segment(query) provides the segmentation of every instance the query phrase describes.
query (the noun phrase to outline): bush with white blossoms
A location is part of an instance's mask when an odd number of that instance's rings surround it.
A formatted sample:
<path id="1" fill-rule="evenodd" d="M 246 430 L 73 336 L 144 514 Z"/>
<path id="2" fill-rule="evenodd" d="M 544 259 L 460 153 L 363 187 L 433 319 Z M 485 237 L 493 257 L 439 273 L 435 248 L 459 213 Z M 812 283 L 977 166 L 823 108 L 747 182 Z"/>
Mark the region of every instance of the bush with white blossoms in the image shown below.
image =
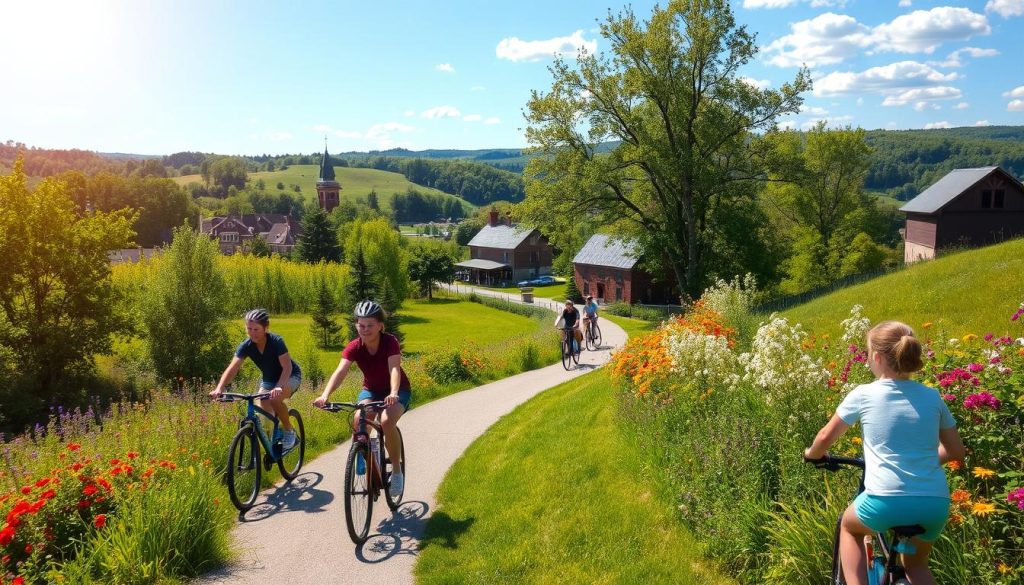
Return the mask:
<path id="1" fill-rule="evenodd" d="M 852 307 L 850 313 L 850 317 L 840 322 L 843 329 L 842 341 L 849 343 L 864 343 L 866 339 L 866 334 L 871 328 L 871 320 L 861 314 L 863 307 L 859 304 Z"/>
<path id="2" fill-rule="evenodd" d="M 703 390 L 705 386 L 718 385 L 732 388 L 741 379 L 737 372 L 737 357 L 730 348 L 727 337 L 706 334 L 686 329 L 680 329 L 665 338 L 663 342 L 667 353 L 672 359 L 672 370 L 686 383 L 695 383 Z"/>
<path id="3" fill-rule="evenodd" d="M 803 347 L 808 335 L 799 324 L 791 326 L 785 318 L 773 314 L 767 323 L 762 325 L 755 334 L 751 351 L 740 356 L 739 361 L 744 370 L 743 380 L 751 383 L 765 392 L 765 397 L 770 405 L 775 398 L 804 390 L 810 391 L 822 388 L 827 384 L 830 376 L 828 370 L 813 357 L 804 351 Z"/>

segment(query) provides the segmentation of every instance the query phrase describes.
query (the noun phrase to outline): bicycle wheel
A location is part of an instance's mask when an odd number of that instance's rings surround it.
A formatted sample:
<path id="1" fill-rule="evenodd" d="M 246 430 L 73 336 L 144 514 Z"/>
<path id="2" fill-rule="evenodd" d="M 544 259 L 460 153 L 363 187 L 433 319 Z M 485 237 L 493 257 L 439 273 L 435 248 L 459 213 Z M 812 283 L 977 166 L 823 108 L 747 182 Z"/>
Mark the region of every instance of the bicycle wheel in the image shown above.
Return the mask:
<path id="1" fill-rule="evenodd" d="M 581 346 L 580 342 L 573 337 L 572 346 L 571 344 L 572 350 L 571 354 L 574 364 L 578 364 L 581 351 Z"/>
<path id="2" fill-rule="evenodd" d="M 386 501 L 388 506 L 392 511 L 396 511 L 401 504 L 404 496 L 404 485 L 403 491 L 395 496 L 392 496 L 390 489 L 392 466 L 392 461 L 390 455 L 385 459 L 384 468 L 385 485 L 384 489 Z M 405 443 L 402 437 L 401 430 L 396 428 L 401 442 L 401 459 L 402 463 L 401 468 L 402 474 L 405 475 L 406 468 Z"/>
<path id="3" fill-rule="evenodd" d="M 277 463 L 282 476 L 289 482 L 297 476 L 304 462 L 305 437 L 303 421 L 299 412 L 294 408 L 289 410 L 289 418 L 293 428 L 296 433 L 296 443 L 291 449 L 284 453 Z"/>
<path id="4" fill-rule="evenodd" d="M 834 537 L 832 570 L 830 574 L 831 578 L 830 584 L 834 585 L 846 585 L 846 581 L 843 572 L 839 550 L 839 538 L 840 536 L 842 516 L 836 522 Z"/>
<path id="5" fill-rule="evenodd" d="M 237 431 L 230 444 L 226 472 L 226 480 L 230 498 L 234 506 L 241 512 L 245 512 L 253 506 L 259 491 L 262 470 L 259 457 L 259 444 L 256 433 L 251 423 L 244 425 Z"/>
<path id="6" fill-rule="evenodd" d="M 352 444 L 348 455 L 345 472 L 345 512 L 347 528 L 351 538 L 355 544 L 360 545 L 366 541 L 372 516 L 373 499 L 369 482 L 370 476 L 373 472 L 368 445 L 357 441 Z M 363 473 L 358 473 L 357 464 L 357 457 L 362 457 L 364 462 Z"/>
<path id="7" fill-rule="evenodd" d="M 560 349 L 562 364 L 565 370 L 569 370 L 571 359 L 570 355 L 571 351 L 567 341 L 562 341 L 560 344 Z"/>
<path id="8" fill-rule="evenodd" d="M 601 331 L 597 323 L 592 323 L 592 335 L 593 349 L 596 350 L 600 348 L 602 342 L 602 338 Z"/>

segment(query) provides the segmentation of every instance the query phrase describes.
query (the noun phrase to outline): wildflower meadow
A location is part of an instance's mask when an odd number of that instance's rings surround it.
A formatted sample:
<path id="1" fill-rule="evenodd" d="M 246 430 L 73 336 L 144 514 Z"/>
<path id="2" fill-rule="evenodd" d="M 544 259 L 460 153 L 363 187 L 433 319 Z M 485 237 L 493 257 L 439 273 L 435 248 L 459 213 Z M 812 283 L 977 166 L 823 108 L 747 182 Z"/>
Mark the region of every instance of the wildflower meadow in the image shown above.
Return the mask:
<path id="1" fill-rule="evenodd" d="M 778 315 L 760 316 L 750 313 L 756 291 L 750 282 L 735 282 L 713 286 L 686 314 L 670 319 L 648 336 L 633 339 L 613 357 L 613 377 L 621 388 L 622 420 L 645 449 L 650 473 L 675 501 L 681 518 L 706 545 L 706 553 L 745 583 L 821 583 L 828 579 L 835 521 L 855 494 L 858 477 L 854 470 L 828 474 L 802 462 L 802 452 L 848 391 L 873 379 L 866 365 L 865 335 L 873 322 L 854 305 L 838 339 L 812 333 Z M 925 347 L 925 368 L 914 377 L 943 395 L 955 417 L 968 450 L 967 460 L 946 465 L 951 491 L 951 517 L 930 562 L 939 583 L 987 583 L 1003 585 L 1024 581 L 1024 306 L 1008 306 L 1004 322 L 992 324 L 992 331 L 951 338 L 928 322 L 912 324 Z M 833 447 L 834 454 L 861 456 L 859 428 L 854 428 Z"/>

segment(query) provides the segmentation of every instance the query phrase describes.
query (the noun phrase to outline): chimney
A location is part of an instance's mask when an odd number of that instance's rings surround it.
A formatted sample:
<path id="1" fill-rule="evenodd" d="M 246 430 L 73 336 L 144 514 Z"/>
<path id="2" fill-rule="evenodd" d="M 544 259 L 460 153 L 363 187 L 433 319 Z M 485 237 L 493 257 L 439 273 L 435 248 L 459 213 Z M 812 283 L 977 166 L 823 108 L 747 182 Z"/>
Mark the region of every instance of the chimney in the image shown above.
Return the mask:
<path id="1" fill-rule="evenodd" d="M 511 211 L 506 211 L 505 223 L 510 227 L 513 225 L 512 222 Z"/>
<path id="2" fill-rule="evenodd" d="M 492 209 L 489 213 L 489 219 L 488 226 L 495 227 L 498 223 L 498 210 Z"/>

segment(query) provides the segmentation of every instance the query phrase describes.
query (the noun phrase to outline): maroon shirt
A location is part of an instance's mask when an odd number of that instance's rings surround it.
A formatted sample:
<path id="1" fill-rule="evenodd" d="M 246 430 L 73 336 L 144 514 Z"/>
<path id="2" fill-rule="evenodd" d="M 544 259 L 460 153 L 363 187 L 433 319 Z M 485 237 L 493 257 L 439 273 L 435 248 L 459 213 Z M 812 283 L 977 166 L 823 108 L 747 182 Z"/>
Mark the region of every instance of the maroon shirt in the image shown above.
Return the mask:
<path id="1" fill-rule="evenodd" d="M 348 344 L 342 353 L 342 357 L 355 363 L 364 375 L 363 388 L 376 395 L 385 395 L 390 393 L 390 374 L 388 366 L 388 357 L 401 354 L 400 345 L 397 338 L 390 334 L 381 332 L 377 353 L 373 355 L 368 351 L 361 338 L 357 338 Z M 411 386 L 404 369 L 400 368 L 400 390 L 411 390 Z"/>

